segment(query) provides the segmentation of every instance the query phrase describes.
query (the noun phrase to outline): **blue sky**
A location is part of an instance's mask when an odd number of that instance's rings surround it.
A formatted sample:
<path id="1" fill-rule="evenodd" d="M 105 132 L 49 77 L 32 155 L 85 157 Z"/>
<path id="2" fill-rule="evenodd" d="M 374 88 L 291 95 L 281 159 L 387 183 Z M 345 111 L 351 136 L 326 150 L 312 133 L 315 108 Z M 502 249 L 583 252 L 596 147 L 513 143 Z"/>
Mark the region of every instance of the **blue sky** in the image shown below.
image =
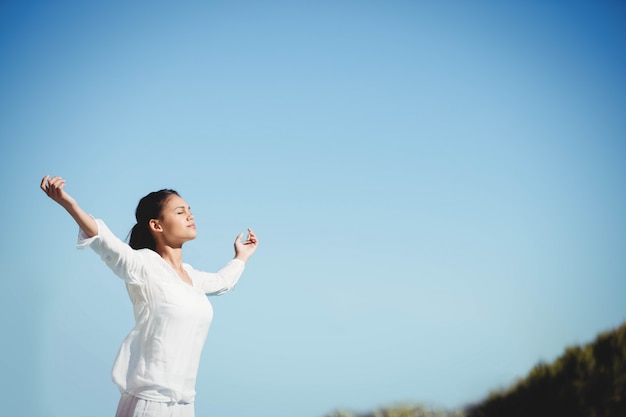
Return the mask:
<path id="1" fill-rule="evenodd" d="M 626 8 L 619 2 L 430 2 L 325 1 L 90 2 L 3 1 L 0 7 L 0 148 L 3 230 L 1 257 L 7 289 L 2 292 L 2 381 L 12 415 L 55 417 L 105 417 L 113 414 L 119 395 L 110 380 L 110 368 L 121 341 L 132 326 L 131 307 L 122 284 L 93 253 L 74 249 L 77 231 L 71 219 L 37 189 L 44 174 L 65 176 L 69 190 L 87 211 L 103 219 L 120 238 L 127 235 L 138 198 L 157 188 L 175 188 L 192 205 L 200 236 L 186 247 L 185 260 L 200 269 L 216 270 L 232 256 L 232 239 L 247 227 L 254 228 L 262 243 L 235 292 L 212 299 L 216 311 L 198 375 L 196 415 L 294 417 L 320 417 L 338 408 L 359 411 L 407 401 L 452 408 L 472 402 L 526 374 L 539 360 L 553 360 L 568 345 L 585 343 L 626 320 L 626 187 L 626 79 Z"/>

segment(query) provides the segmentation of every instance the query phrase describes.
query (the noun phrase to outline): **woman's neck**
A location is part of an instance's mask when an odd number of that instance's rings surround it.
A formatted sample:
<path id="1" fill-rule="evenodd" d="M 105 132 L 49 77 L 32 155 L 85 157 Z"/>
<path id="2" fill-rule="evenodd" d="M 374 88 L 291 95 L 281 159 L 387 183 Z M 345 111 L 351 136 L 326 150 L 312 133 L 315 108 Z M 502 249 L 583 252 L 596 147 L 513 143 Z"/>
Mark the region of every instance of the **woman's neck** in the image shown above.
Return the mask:
<path id="1" fill-rule="evenodd" d="M 177 274 L 182 280 L 182 281 L 191 286 L 193 286 L 193 283 L 189 275 L 183 266 L 182 259 L 182 247 L 177 248 L 173 248 L 169 246 L 157 246 L 157 252 L 174 270 Z"/>
<path id="2" fill-rule="evenodd" d="M 168 246 L 160 246 L 156 248 L 156 252 L 167 262 L 173 267 L 177 270 L 182 269 L 182 247 L 175 248 Z"/>

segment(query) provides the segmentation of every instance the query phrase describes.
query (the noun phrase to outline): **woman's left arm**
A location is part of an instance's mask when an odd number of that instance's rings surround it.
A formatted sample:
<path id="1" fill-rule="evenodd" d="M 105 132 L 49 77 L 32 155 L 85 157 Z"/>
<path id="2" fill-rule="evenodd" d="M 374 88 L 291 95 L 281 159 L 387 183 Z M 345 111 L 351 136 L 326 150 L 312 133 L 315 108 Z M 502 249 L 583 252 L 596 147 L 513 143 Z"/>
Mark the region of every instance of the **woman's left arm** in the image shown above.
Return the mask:
<path id="1" fill-rule="evenodd" d="M 245 241 L 242 241 L 243 233 L 239 234 L 236 239 L 234 244 L 235 250 L 235 257 L 216 273 L 212 273 L 195 271 L 196 276 L 200 281 L 201 286 L 204 292 L 209 295 L 219 295 L 234 288 L 245 268 L 245 264 L 256 250 L 258 243 L 256 236 L 252 230 L 248 228 L 248 235 Z"/>
<path id="2" fill-rule="evenodd" d="M 245 265 L 241 260 L 233 259 L 217 272 L 208 272 L 193 270 L 192 274 L 192 279 L 199 282 L 200 287 L 205 294 L 210 295 L 220 295 L 234 288 L 242 274 L 245 268 Z"/>

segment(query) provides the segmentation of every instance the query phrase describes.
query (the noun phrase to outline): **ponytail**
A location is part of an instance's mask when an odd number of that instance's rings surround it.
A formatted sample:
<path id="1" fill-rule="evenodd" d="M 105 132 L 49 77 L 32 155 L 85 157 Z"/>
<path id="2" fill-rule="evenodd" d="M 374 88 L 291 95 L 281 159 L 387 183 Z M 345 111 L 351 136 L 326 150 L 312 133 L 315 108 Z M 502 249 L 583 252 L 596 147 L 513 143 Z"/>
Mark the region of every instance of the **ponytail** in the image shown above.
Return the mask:
<path id="1" fill-rule="evenodd" d="M 136 223 L 131 230 L 130 234 L 129 245 L 134 249 L 140 249 L 147 248 L 152 250 L 156 250 L 156 243 L 149 228 L 149 223 Z"/>

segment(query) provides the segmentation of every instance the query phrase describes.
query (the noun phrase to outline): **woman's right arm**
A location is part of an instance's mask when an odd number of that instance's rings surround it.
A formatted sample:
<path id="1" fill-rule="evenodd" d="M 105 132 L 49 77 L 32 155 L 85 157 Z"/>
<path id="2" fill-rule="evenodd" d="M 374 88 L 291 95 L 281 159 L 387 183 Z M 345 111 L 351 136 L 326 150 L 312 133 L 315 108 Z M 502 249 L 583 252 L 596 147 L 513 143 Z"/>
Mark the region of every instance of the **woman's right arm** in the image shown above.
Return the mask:
<path id="1" fill-rule="evenodd" d="M 72 217 L 87 237 L 92 237 L 98 235 L 98 227 L 95 219 L 85 212 L 69 194 L 64 189 L 66 183 L 65 180 L 58 176 L 51 177 L 47 175 L 42 179 L 40 188 L 53 200 L 65 209 Z"/>
<path id="2" fill-rule="evenodd" d="M 95 219 L 84 211 L 68 193 L 64 191 L 65 180 L 57 176 L 51 178 L 47 176 L 42 179 L 41 188 L 48 196 L 64 208 L 74 219 L 81 230 L 79 237 L 79 247 L 90 246 L 105 262 L 113 271 L 117 275 L 125 281 L 132 284 L 141 284 L 145 275 L 144 270 L 144 256 L 117 238 L 106 226 L 103 222 Z"/>

